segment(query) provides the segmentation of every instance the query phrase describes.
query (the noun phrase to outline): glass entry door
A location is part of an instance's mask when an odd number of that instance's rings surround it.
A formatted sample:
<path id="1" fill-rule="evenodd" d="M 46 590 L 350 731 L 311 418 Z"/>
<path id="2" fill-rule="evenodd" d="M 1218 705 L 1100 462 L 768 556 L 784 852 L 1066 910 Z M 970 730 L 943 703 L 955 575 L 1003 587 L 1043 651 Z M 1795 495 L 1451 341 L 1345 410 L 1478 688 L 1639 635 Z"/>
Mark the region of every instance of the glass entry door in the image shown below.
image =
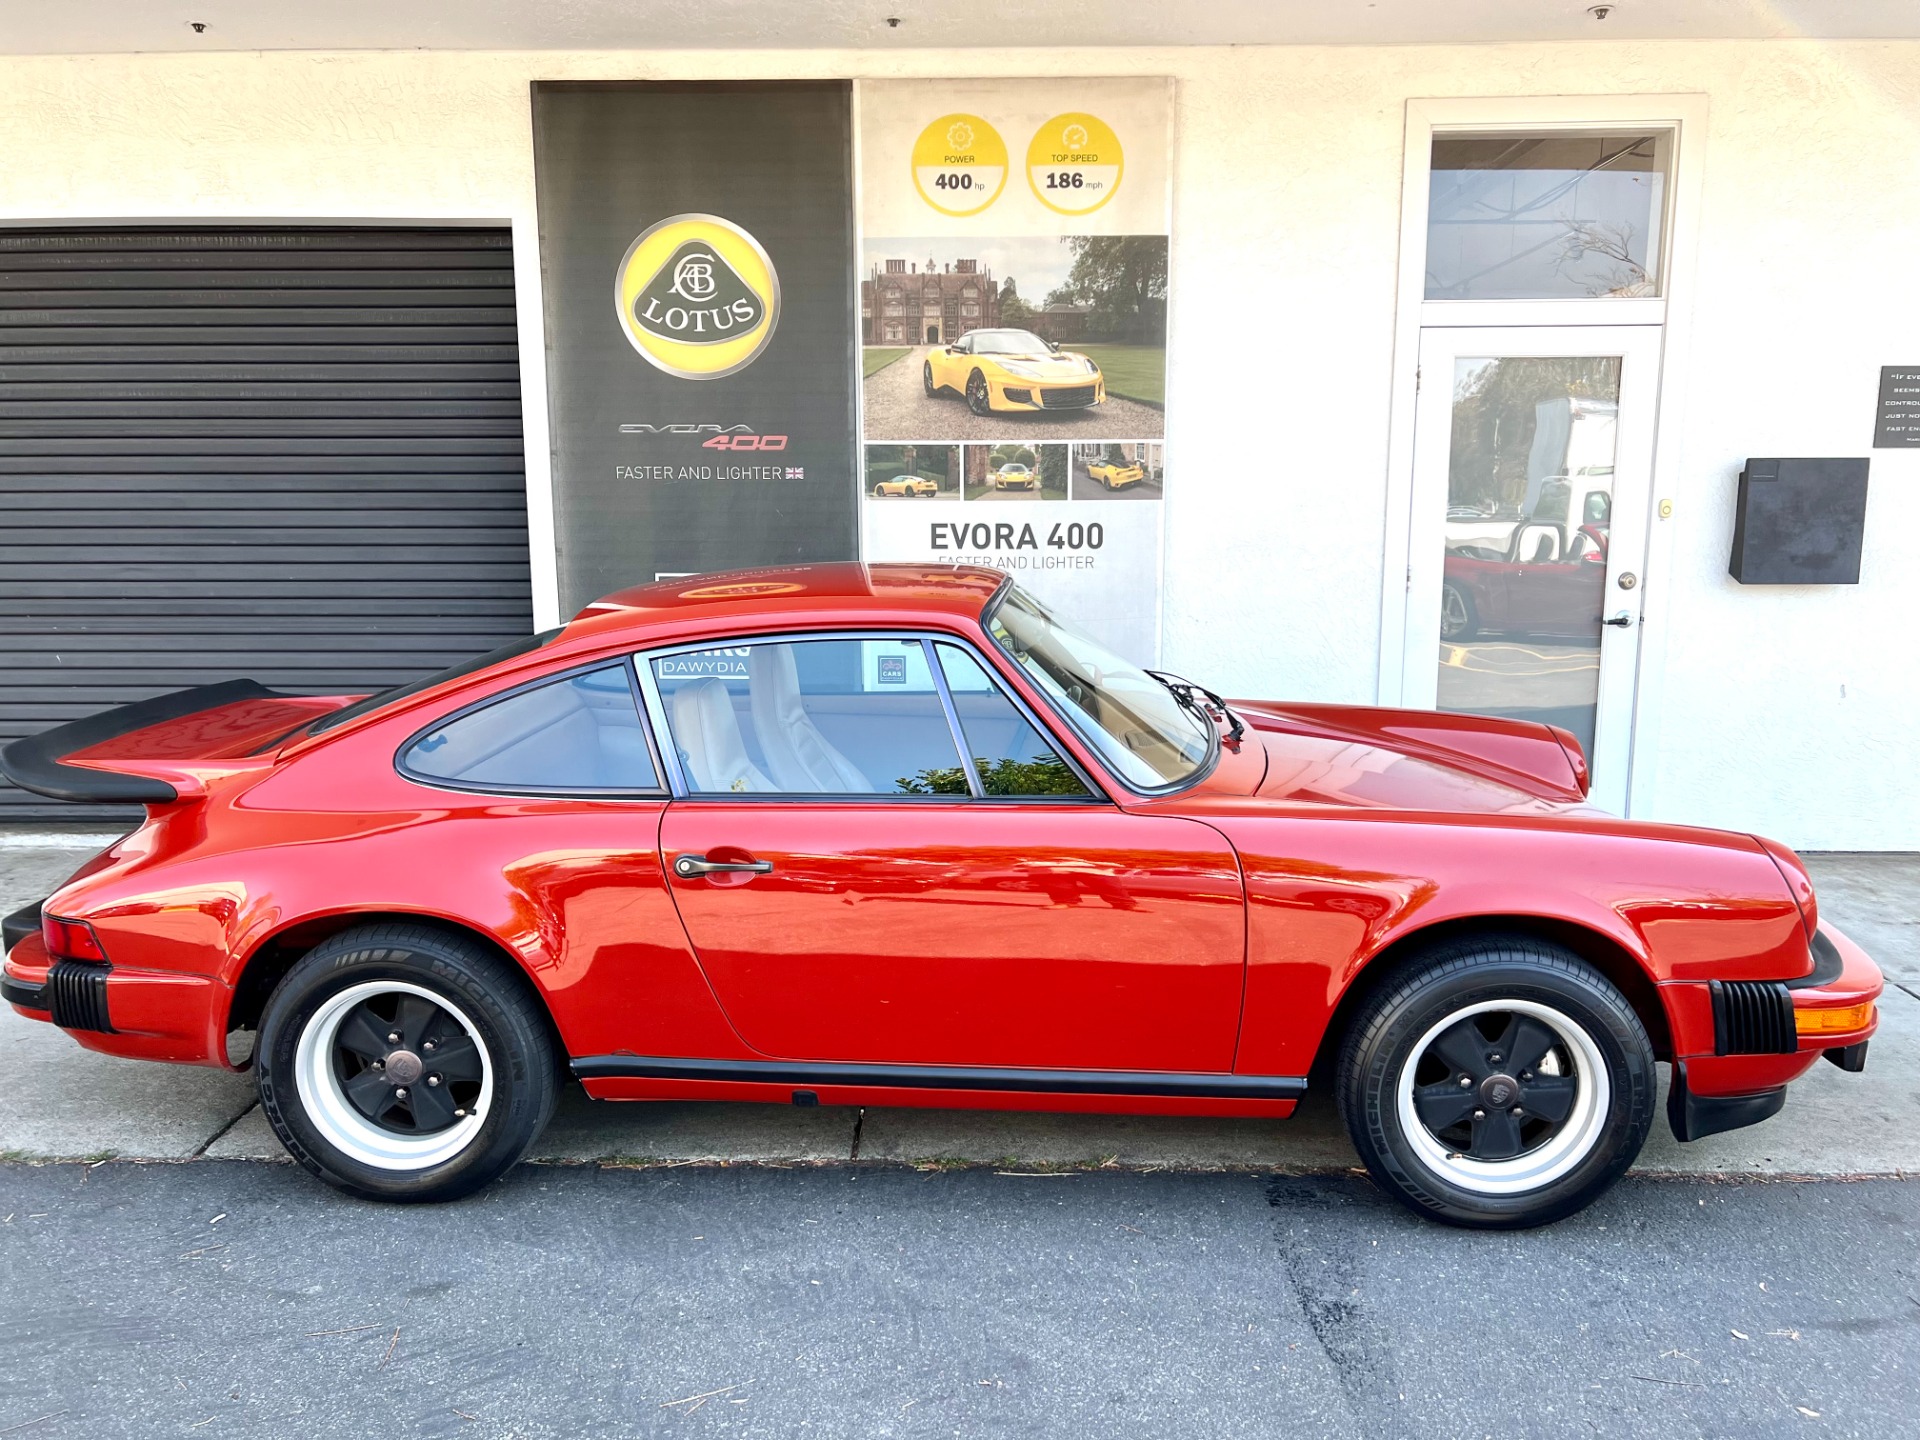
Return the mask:
<path id="1" fill-rule="evenodd" d="M 1579 736 L 1593 772 L 1593 801 L 1617 813 L 1625 811 L 1650 488 L 1655 386 L 1660 334 L 1656 326 L 1426 329 L 1422 336 L 1415 447 L 1404 693 L 1408 705 L 1542 721 Z"/>

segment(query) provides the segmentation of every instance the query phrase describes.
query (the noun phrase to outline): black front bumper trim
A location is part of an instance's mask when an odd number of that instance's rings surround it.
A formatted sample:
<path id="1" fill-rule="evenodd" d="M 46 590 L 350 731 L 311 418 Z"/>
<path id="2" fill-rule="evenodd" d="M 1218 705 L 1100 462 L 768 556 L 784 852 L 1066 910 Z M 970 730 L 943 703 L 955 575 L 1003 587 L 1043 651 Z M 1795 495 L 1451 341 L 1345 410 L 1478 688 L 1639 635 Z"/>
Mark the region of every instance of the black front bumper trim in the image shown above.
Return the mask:
<path id="1" fill-rule="evenodd" d="M 1676 1061 L 1672 1067 L 1672 1078 L 1667 1107 L 1670 1126 L 1676 1139 L 1685 1142 L 1757 1124 L 1776 1114 L 1784 1107 L 1786 1086 L 1735 1096 L 1700 1096 L 1692 1094 L 1687 1087 L 1685 1061 Z"/>
<path id="2" fill-rule="evenodd" d="M 1822 1053 L 1828 1061 L 1847 1073 L 1861 1073 L 1865 1067 L 1869 1042 L 1863 1041 L 1848 1046 L 1827 1048 Z"/>

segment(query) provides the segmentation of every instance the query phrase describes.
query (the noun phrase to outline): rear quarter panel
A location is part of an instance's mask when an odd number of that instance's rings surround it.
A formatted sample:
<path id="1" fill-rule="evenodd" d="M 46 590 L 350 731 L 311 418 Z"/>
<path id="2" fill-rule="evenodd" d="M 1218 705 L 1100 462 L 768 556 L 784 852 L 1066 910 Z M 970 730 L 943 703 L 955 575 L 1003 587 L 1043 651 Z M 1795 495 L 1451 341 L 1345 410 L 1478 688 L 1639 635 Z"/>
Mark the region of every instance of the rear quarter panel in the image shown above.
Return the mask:
<path id="1" fill-rule="evenodd" d="M 730 1056 L 747 1054 L 721 1013 L 691 954 L 667 890 L 657 847 L 664 798 L 613 800 L 499 797 L 433 789 L 398 776 L 391 763 L 395 749 L 429 719 L 425 710 L 341 736 L 255 783 L 218 788 L 207 800 L 171 808 L 120 846 L 103 869 L 58 891 L 48 910 L 85 915 L 94 925 L 117 970 L 203 975 L 218 981 L 229 1001 L 246 962 L 279 937 L 342 916 L 374 913 L 446 921 L 479 933 L 513 958 L 545 997 L 568 1054 L 594 1054 L 635 1047 L 662 1055 Z M 220 1065 L 225 1054 L 169 1056 Z M 224 1013 L 210 1033 L 224 1034 Z"/>

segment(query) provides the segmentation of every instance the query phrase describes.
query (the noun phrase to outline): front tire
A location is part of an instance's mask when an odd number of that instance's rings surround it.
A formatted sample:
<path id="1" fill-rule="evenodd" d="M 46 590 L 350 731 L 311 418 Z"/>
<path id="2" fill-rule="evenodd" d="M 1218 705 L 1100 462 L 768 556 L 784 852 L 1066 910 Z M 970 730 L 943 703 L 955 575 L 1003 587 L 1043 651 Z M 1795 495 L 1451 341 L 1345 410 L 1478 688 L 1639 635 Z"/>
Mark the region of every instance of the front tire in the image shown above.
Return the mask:
<path id="1" fill-rule="evenodd" d="M 361 926 L 326 941 L 296 963 L 275 989 L 262 1020 L 257 1068 L 261 1106 L 282 1143 L 296 1160 L 328 1184 L 364 1198 L 415 1202 L 453 1200 L 483 1187 L 521 1159 L 551 1117 L 560 1083 L 545 1014 L 516 969 L 477 941 L 417 924 Z"/>
<path id="2" fill-rule="evenodd" d="M 1626 999 L 1606 978 L 1570 951 L 1529 936 L 1471 938 L 1442 943 L 1393 975 L 1355 1017 L 1339 1063 L 1338 1101 L 1354 1144 L 1377 1183 L 1414 1212 L 1467 1228 L 1514 1229 L 1550 1223 L 1584 1208 L 1626 1171 L 1646 1140 L 1656 1109 L 1654 1054 L 1645 1030 Z"/>
<path id="3" fill-rule="evenodd" d="M 987 416 L 991 414 L 991 402 L 988 384 L 982 372 L 975 370 L 970 375 L 966 383 L 965 397 L 972 413 L 978 416 Z"/>

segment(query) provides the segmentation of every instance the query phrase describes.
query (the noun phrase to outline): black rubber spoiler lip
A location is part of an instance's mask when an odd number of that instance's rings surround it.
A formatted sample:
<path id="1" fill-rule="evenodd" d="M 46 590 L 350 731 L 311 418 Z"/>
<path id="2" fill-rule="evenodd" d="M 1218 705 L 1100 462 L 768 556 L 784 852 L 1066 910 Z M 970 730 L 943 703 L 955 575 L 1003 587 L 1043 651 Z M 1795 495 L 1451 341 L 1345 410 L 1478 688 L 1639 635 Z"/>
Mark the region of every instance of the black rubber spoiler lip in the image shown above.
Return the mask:
<path id="1" fill-rule="evenodd" d="M 0 749 L 0 773 L 20 788 L 55 799 L 91 803 L 172 803 L 179 798 L 174 785 L 160 779 L 63 764 L 66 756 L 119 736 L 239 701 L 282 694 L 249 679 L 239 679 L 172 692 L 89 716 L 12 742 Z"/>

